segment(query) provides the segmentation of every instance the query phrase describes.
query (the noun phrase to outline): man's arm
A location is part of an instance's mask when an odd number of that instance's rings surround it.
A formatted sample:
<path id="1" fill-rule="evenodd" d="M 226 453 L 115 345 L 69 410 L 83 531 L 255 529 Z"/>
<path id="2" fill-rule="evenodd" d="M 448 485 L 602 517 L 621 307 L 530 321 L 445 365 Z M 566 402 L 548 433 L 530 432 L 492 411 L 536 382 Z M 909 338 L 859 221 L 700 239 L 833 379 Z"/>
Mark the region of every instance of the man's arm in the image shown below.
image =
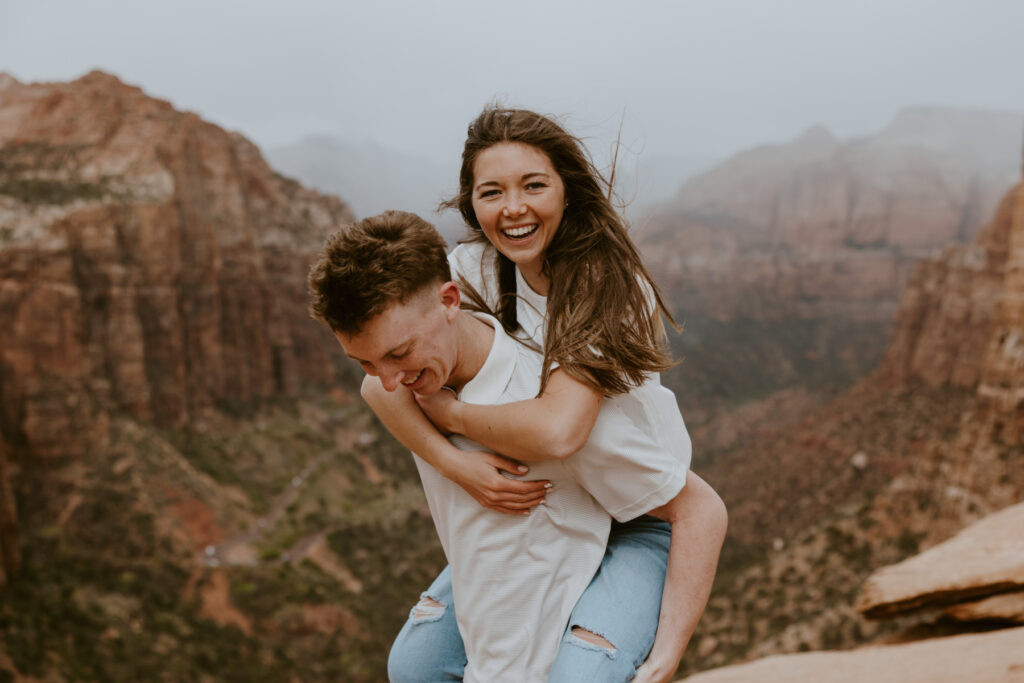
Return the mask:
<path id="1" fill-rule="evenodd" d="M 656 638 L 649 657 L 638 671 L 633 683 L 657 683 L 671 680 L 702 615 L 709 597 L 727 527 L 727 511 L 718 494 L 701 478 L 691 471 L 687 477 L 687 484 L 672 501 L 648 513 L 670 523 L 672 527 L 668 565 Z"/>
<path id="2" fill-rule="evenodd" d="M 542 501 L 551 483 L 545 480 L 527 481 L 512 479 L 501 475 L 500 470 L 524 475 L 523 465 L 494 453 L 461 451 L 450 443 L 431 423 L 417 406 L 408 390 L 402 387 L 393 392 L 387 392 L 377 378 L 366 375 L 360 393 L 384 425 L 399 442 L 433 466 L 444 476 L 460 486 L 484 507 L 509 514 L 524 514 Z"/>

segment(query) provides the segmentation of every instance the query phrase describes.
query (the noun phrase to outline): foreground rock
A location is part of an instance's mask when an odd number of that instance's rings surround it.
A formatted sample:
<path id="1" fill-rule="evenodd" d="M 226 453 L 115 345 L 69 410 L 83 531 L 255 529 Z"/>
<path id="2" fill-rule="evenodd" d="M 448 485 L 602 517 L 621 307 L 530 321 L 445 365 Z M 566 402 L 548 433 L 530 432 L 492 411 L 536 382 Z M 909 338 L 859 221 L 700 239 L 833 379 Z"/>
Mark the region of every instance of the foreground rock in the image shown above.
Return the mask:
<path id="1" fill-rule="evenodd" d="M 945 610 L 945 615 L 954 620 L 966 622 L 975 621 L 1007 621 L 1024 624 L 1024 592 L 1006 594 L 993 596 L 982 600 L 955 605 Z"/>
<path id="2" fill-rule="evenodd" d="M 1017 504 L 990 516 L 964 530 L 949 540 L 901 563 L 879 570 L 867 580 L 855 607 L 868 617 L 877 618 L 913 611 L 922 607 L 954 603 L 977 597 L 1024 589 L 1024 504 Z"/>
<path id="3" fill-rule="evenodd" d="M 873 647 L 841 652 L 828 652 L 773 656 L 743 665 L 727 667 L 686 678 L 687 683 L 733 683 L 748 682 L 767 683 L 799 681 L 824 683 L 1024 683 L 1024 627 L 993 632 L 934 639 L 901 645 Z"/>

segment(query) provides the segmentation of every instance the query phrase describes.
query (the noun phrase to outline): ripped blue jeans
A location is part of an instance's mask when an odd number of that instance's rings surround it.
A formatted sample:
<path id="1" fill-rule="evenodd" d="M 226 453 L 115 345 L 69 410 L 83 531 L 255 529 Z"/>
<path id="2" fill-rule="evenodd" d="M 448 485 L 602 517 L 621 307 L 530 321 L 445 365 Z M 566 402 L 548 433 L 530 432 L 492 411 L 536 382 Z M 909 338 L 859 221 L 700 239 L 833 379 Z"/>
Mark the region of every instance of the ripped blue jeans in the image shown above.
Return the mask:
<path id="1" fill-rule="evenodd" d="M 668 523 L 645 515 L 626 523 L 613 522 L 607 549 L 599 570 L 575 606 L 548 679 L 551 683 L 617 683 L 631 680 L 651 649 L 657 629 L 671 533 Z M 391 683 L 436 683 L 462 680 L 466 656 L 454 613 L 450 569 L 446 567 L 421 597 L 396 639 L 389 656 L 388 671 Z M 612 648 L 588 642 L 573 633 L 576 628 L 601 636 Z"/>

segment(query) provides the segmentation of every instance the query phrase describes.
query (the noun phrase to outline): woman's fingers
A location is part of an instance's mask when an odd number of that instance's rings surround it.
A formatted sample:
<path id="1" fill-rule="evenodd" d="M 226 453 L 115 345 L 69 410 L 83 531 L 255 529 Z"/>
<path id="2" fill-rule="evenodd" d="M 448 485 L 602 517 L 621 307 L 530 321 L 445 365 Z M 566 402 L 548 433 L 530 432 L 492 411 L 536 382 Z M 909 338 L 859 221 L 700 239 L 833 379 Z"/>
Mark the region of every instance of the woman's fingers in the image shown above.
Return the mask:
<path id="1" fill-rule="evenodd" d="M 459 471 L 458 483 L 483 507 L 507 514 L 528 514 L 530 509 L 542 503 L 547 495 L 552 489 L 549 480 L 520 480 L 505 476 L 502 471 L 523 474 L 519 463 L 499 455 L 485 452 L 476 452 L 464 461 L 464 465 Z"/>
<path id="2" fill-rule="evenodd" d="M 524 464 L 497 454 L 489 453 L 482 453 L 486 460 L 495 468 L 509 473 L 515 475 L 523 476 L 529 474 L 529 467 Z M 542 480 L 526 481 L 506 478 L 508 482 L 523 484 L 547 483 L 546 480 Z M 511 488 L 508 490 L 515 490 Z"/>
<path id="3" fill-rule="evenodd" d="M 482 456 L 490 465 L 499 470 L 502 470 L 515 475 L 526 475 L 529 471 L 529 467 L 524 464 L 497 454 L 481 452 Z"/>

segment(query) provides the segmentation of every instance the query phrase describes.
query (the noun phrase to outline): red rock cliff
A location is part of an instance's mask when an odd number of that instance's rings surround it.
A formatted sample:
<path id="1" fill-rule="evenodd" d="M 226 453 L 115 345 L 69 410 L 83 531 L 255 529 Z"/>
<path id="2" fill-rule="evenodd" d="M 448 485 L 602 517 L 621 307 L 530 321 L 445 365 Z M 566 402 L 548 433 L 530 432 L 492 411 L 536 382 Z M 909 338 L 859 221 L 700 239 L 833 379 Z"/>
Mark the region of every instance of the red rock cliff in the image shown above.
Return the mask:
<path id="1" fill-rule="evenodd" d="M 1016 416 L 1013 432 L 1019 435 L 1024 431 L 1021 408 L 1024 403 L 1024 183 L 1007 193 L 994 219 L 971 245 L 951 248 L 939 258 L 927 260 L 918 266 L 905 292 L 883 371 L 897 378 L 918 377 L 933 385 L 948 384 L 976 390 L 983 403 L 1001 412 Z"/>
<path id="2" fill-rule="evenodd" d="M 183 425 L 221 402 L 243 402 L 296 392 L 303 381 L 322 382 L 332 379 L 331 336 L 307 317 L 305 279 L 312 252 L 331 229 L 352 216 L 342 201 L 312 192 L 273 172 L 252 143 L 103 73 L 93 72 L 71 83 L 24 84 L 0 73 L 0 399 L 0 444 L 10 462 L 85 454 L 104 439 L 109 416 L 120 413 L 166 425 Z"/>

